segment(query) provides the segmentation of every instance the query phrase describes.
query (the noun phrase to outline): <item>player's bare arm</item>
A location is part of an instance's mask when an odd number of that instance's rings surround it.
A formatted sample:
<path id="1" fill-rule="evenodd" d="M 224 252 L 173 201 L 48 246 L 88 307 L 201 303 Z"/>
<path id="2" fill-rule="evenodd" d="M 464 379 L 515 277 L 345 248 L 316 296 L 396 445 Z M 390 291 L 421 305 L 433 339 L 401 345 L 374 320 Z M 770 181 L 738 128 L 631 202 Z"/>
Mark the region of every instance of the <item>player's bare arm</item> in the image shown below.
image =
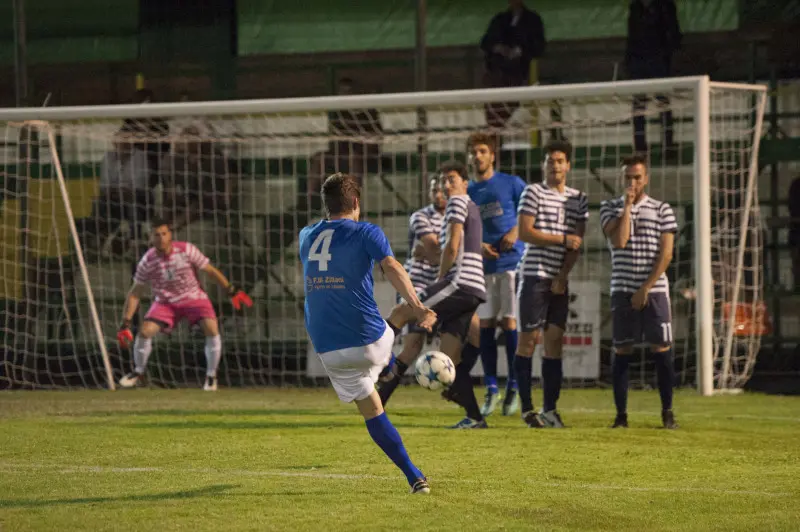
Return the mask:
<path id="1" fill-rule="evenodd" d="M 659 279 L 666 271 L 672 259 L 673 255 L 674 234 L 670 232 L 666 232 L 661 234 L 659 245 L 659 252 L 650 274 L 644 284 L 637 290 L 632 297 L 631 302 L 632 307 L 637 310 L 644 308 L 647 304 L 649 292 Z"/>
<path id="2" fill-rule="evenodd" d="M 564 260 L 558 274 L 553 280 L 551 291 L 556 294 L 564 294 L 568 277 L 577 262 L 580 255 L 580 248 L 577 249 L 568 249 L 564 257 Z M 583 220 L 576 224 L 576 229 L 575 234 L 582 239 L 585 234 L 586 224 Z"/>
<path id="3" fill-rule="evenodd" d="M 582 243 L 582 237 L 576 234 L 572 235 L 548 233 L 534 228 L 535 217 L 530 215 L 520 214 L 518 220 L 519 239 L 527 243 L 539 246 L 564 246 L 569 250 L 575 250 L 579 249 Z"/>
<path id="4" fill-rule="evenodd" d="M 117 336 L 118 343 L 124 348 L 128 348 L 133 341 L 133 335 L 131 331 L 132 319 L 139 305 L 141 299 L 147 291 L 147 287 L 144 283 L 134 282 L 127 294 L 123 310 L 123 318 L 122 323 L 118 331 Z"/>
<path id="5" fill-rule="evenodd" d="M 517 241 L 519 237 L 519 229 L 518 225 L 516 225 L 504 235 L 500 241 L 499 246 L 500 251 L 507 251 L 513 248 Z"/>
<path id="6" fill-rule="evenodd" d="M 447 229 L 447 234 L 446 243 L 442 251 L 439 270 L 438 279 L 443 279 L 447 273 L 455 265 L 459 250 L 463 237 L 464 227 L 462 223 L 449 223 Z"/>
<path id="7" fill-rule="evenodd" d="M 430 233 L 422 236 L 416 245 L 413 251 L 413 258 L 424 260 L 433 265 L 439 264 L 441 253 L 438 237 L 434 234 Z"/>
<path id="8" fill-rule="evenodd" d="M 227 291 L 230 298 L 235 309 L 239 310 L 243 304 L 248 307 L 252 307 L 252 300 L 246 293 L 238 289 L 231 283 L 229 281 L 224 274 L 215 267 L 209 263 L 200 270 L 211 277 L 217 284 Z"/>
<path id="9" fill-rule="evenodd" d="M 630 238 L 631 220 L 631 212 L 636 193 L 631 187 L 627 187 L 625 194 L 625 201 L 622 213 L 618 218 L 613 219 L 606 224 L 603 228 L 604 233 L 611 243 L 614 248 L 619 249 L 625 248 Z"/>
<path id="10" fill-rule="evenodd" d="M 385 275 L 395 289 L 405 301 L 419 326 L 429 331 L 436 321 L 436 313 L 425 307 L 418 298 L 410 278 L 404 267 L 392 256 L 387 256 L 379 263 Z"/>

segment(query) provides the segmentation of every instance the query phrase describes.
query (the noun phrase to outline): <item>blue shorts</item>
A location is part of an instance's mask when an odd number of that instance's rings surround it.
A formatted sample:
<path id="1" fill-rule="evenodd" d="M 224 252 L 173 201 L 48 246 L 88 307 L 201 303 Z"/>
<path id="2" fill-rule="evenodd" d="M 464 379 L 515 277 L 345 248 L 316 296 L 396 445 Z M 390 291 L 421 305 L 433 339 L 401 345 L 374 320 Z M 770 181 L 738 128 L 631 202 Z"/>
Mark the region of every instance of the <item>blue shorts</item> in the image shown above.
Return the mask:
<path id="1" fill-rule="evenodd" d="M 553 294 L 552 289 L 552 280 L 533 276 L 523 276 L 518 282 L 517 291 L 518 327 L 521 332 L 530 332 L 540 329 L 546 329 L 549 324 L 565 330 L 569 312 L 569 291 L 568 284 L 564 294 Z"/>
<path id="2" fill-rule="evenodd" d="M 673 341 L 670 298 L 667 293 L 649 293 L 648 298 L 648 303 L 642 310 L 634 310 L 631 304 L 632 293 L 614 292 L 611 297 L 613 340 L 614 346 L 628 346 L 643 342 L 652 346 L 671 345 Z"/>

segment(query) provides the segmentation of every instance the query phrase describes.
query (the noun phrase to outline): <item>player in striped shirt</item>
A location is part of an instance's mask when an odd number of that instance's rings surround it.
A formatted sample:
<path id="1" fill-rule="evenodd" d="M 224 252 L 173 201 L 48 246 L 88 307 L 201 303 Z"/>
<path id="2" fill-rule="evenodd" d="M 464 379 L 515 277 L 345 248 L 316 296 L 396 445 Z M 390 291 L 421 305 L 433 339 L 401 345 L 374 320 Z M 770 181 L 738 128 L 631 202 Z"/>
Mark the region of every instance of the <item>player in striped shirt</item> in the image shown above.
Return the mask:
<path id="1" fill-rule="evenodd" d="M 438 316 L 437 322 L 441 337 L 440 349 L 451 358 L 456 365 L 456 379 L 443 396 L 461 405 L 466 410 L 466 417 L 452 428 L 462 429 L 487 428 L 486 424 L 477 402 L 469 373 L 480 354 L 478 324 L 475 313 L 479 305 L 486 300 L 486 294 L 481 250 L 482 236 L 482 226 L 478 207 L 472 202 L 467 194 L 469 179 L 466 167 L 460 162 L 446 162 L 440 169 L 445 194 L 448 199 L 440 240 L 442 248 L 437 281 L 424 289 L 419 295 L 422 304 L 435 312 Z M 414 319 L 409 305 L 405 303 L 395 307 L 387 321 L 397 331 Z M 398 360 L 392 374 L 392 380 L 398 380 L 408 367 Z"/>
<path id="2" fill-rule="evenodd" d="M 518 221 L 520 239 L 528 244 L 519 267 L 522 279 L 518 287 L 519 324 L 521 335 L 514 363 L 519 386 L 523 421 L 531 428 L 551 427 L 560 429 L 564 426 L 555 406 L 560 394 L 563 375 L 562 351 L 563 337 L 567 322 L 569 297 L 568 276 L 578 259 L 588 216 L 588 201 L 586 195 L 576 189 L 565 186 L 569 171 L 572 147 L 568 142 L 556 141 L 547 145 L 544 164 L 545 182 L 527 186 L 520 201 Z M 542 368 L 543 408 L 539 414 L 534 412 L 531 396 L 532 357 L 542 329 L 544 330 Z"/>
<path id="3" fill-rule="evenodd" d="M 613 386 L 617 414 L 612 428 L 628 427 L 627 410 L 628 366 L 634 345 L 645 340 L 654 356 L 662 408 L 662 421 L 665 428 L 673 429 L 678 427 L 672 409 L 674 375 L 672 341 L 672 327 L 669 285 L 665 272 L 671 261 L 677 224 L 672 208 L 668 204 L 648 196 L 645 191 L 649 180 L 647 160 L 644 156 L 635 155 L 624 160 L 623 167 L 626 188 L 624 196 L 602 202 L 600 213 L 603 230 L 608 240 L 612 255 L 611 293 L 613 340 L 615 352 L 613 364 Z"/>
<path id="4" fill-rule="evenodd" d="M 412 214 L 409 221 L 409 256 L 404 266 L 417 293 L 437 280 L 441 250 L 439 239 L 443 223 L 446 201 L 441 186 L 441 180 L 437 177 L 431 180 L 429 187 L 430 204 Z M 382 373 L 379 388 L 379 395 L 385 406 L 408 366 L 419 356 L 429 333 L 412 322 L 407 325 L 407 333 L 403 338 L 403 350 Z M 396 376 L 388 374 L 393 370 L 399 371 L 401 367 L 405 369 Z M 398 360 L 401 364 L 397 365 Z"/>
<path id="5" fill-rule="evenodd" d="M 252 301 L 245 293 L 236 289 L 196 246 L 187 242 L 173 241 L 169 224 L 159 218 L 151 221 L 153 246 L 144 254 L 136 269 L 132 286 L 128 293 L 124 308 L 124 319 L 117 336 L 121 347 L 127 348 L 133 340 L 131 329 L 132 320 L 149 283 L 152 289 L 154 300 L 144 319 L 133 346 L 135 367 L 133 372 L 127 374 L 119 382 L 120 387 L 129 388 L 135 386 L 145 372 L 148 359 L 152 349 L 152 338 L 160 332 L 169 333 L 176 324 L 185 318 L 192 324 L 199 324 L 205 338 L 205 352 L 207 367 L 204 391 L 217 391 L 217 370 L 221 356 L 221 342 L 216 314 L 207 294 L 200 285 L 197 272 L 202 271 L 208 274 L 215 282 L 228 291 L 234 308 L 239 310 L 242 304 L 252 307 Z"/>

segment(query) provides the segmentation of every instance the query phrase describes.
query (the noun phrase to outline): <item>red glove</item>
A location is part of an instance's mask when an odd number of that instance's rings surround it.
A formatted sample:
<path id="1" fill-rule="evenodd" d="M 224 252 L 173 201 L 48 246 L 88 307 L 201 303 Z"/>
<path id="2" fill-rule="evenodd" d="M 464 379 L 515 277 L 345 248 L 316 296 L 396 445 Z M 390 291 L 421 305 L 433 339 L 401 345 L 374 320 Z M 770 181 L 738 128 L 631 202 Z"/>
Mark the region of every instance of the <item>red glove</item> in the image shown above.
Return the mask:
<path id="1" fill-rule="evenodd" d="M 117 334 L 117 340 L 120 347 L 124 349 L 128 349 L 133 341 L 133 335 L 130 329 L 131 325 L 130 320 L 124 320 Z"/>
<path id="2" fill-rule="evenodd" d="M 252 307 L 253 303 L 251 298 L 244 292 L 237 289 L 233 284 L 228 289 L 232 304 L 235 310 L 240 310 L 243 305 L 247 307 Z"/>

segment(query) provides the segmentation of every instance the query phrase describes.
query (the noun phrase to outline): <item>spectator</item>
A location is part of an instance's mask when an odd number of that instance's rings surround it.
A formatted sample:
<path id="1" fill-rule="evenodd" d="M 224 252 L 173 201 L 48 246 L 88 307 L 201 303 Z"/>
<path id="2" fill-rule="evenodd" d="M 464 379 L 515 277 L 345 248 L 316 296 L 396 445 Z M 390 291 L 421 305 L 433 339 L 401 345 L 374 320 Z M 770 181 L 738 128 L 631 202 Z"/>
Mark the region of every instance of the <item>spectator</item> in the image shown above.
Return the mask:
<path id="1" fill-rule="evenodd" d="M 674 0 L 632 0 L 629 10 L 627 42 L 625 60 L 626 68 L 631 79 L 644 79 L 671 77 L 671 65 L 673 53 L 680 48 L 682 36 L 677 16 L 677 11 Z M 648 99 L 646 95 L 639 95 L 634 98 L 633 108 L 634 138 L 635 151 L 647 152 L 645 111 Z M 676 153 L 673 134 L 673 119 L 669 99 L 663 95 L 657 95 L 656 99 L 660 107 L 664 108 L 660 115 L 666 153 Z"/>
<path id="2" fill-rule="evenodd" d="M 87 247 L 93 251 L 99 251 L 108 237 L 118 229 L 123 221 L 129 224 L 132 238 L 137 242 L 141 234 L 141 224 L 146 222 L 152 212 L 153 200 L 150 183 L 150 169 L 147 154 L 124 133 L 118 132 L 113 141 L 114 149 L 106 154 L 101 164 L 101 176 L 99 184 L 99 194 L 93 205 L 91 218 L 80 220 L 80 229 L 82 240 L 87 241 L 93 237 L 94 242 Z M 113 249 L 121 255 L 128 247 L 123 244 Z"/>
<path id="3" fill-rule="evenodd" d="M 150 117 L 146 118 L 126 118 L 120 131 L 137 139 L 135 147 L 145 152 L 148 158 L 148 165 L 151 173 L 150 178 L 151 183 L 156 182 L 160 173 L 159 165 L 164 157 L 169 151 L 171 144 L 163 139 L 169 135 L 170 128 L 166 119 L 159 117 Z M 149 89 L 140 89 L 135 93 L 132 103 L 144 105 L 156 101 L 153 91 Z"/>
<path id="4" fill-rule="evenodd" d="M 531 83 L 530 74 L 530 66 L 532 61 L 542 56 L 546 46 L 544 27 L 541 17 L 534 11 L 527 9 L 521 0 L 509 0 L 509 8 L 493 17 L 481 41 L 480 45 L 485 57 L 485 65 L 484 86 L 489 88 L 525 86 Z M 519 106 L 518 102 L 500 102 L 486 105 L 486 124 L 491 127 L 501 128 Z"/>
<path id="5" fill-rule="evenodd" d="M 327 175 L 338 172 L 348 173 L 362 181 L 366 172 L 380 172 L 381 145 L 383 132 L 378 109 L 345 109 L 328 112 L 329 135 L 331 139 L 328 146 L 328 151 L 314 155 L 310 161 L 309 178 L 305 186 L 300 185 L 301 195 L 298 199 L 297 212 L 319 213 L 322 207 L 320 194 L 322 182 Z M 344 77 L 339 80 L 336 94 L 345 96 L 355 94 L 355 85 L 352 79 Z"/>
<path id="6" fill-rule="evenodd" d="M 788 242 L 790 249 L 792 263 L 793 281 L 794 292 L 800 292 L 800 175 L 790 185 L 788 201 L 790 219 L 789 228 L 789 237 Z"/>

